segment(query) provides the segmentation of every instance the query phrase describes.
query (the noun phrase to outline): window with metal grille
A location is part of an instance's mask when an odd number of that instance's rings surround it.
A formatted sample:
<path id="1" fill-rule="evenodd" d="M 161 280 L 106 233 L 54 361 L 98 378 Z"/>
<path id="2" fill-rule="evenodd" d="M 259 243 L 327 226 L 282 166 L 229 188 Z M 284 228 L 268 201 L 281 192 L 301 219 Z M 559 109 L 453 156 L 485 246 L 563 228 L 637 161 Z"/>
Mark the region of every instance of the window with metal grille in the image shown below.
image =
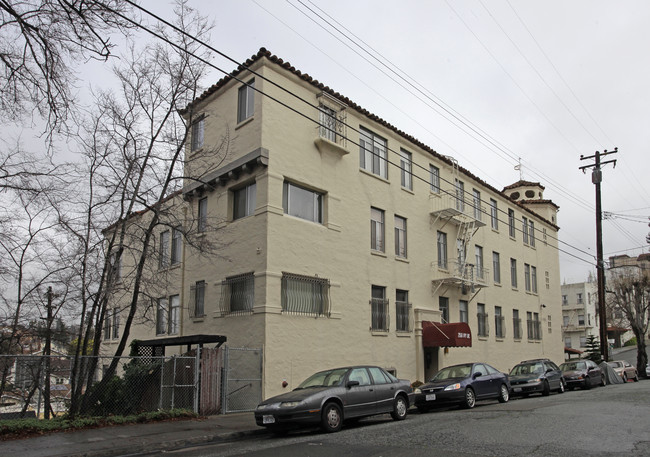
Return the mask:
<path id="1" fill-rule="evenodd" d="M 222 285 L 220 305 L 220 310 L 223 315 L 244 314 L 252 313 L 254 304 L 254 272 L 229 277 L 222 281 Z"/>
<path id="2" fill-rule="evenodd" d="M 505 319 L 502 313 L 502 308 L 499 306 L 495 306 L 495 336 L 498 338 L 505 338 L 505 325 L 504 323 Z"/>
<path id="3" fill-rule="evenodd" d="M 408 301 L 408 291 L 402 290 L 396 290 L 396 331 L 401 332 L 411 332 L 411 317 L 410 319 L 412 305 Z"/>
<path id="4" fill-rule="evenodd" d="M 330 304 L 329 293 L 330 283 L 328 279 L 306 276 L 283 272 L 282 277 L 281 289 L 282 309 L 284 313 L 315 316 L 330 317 Z"/>
<path id="5" fill-rule="evenodd" d="M 372 285 L 371 298 L 370 302 L 371 308 L 371 331 L 383 331 L 387 332 L 389 329 L 389 301 L 386 297 L 386 287 L 378 286 Z"/>
<path id="6" fill-rule="evenodd" d="M 521 339 L 522 335 L 521 323 L 521 319 L 519 317 L 519 310 L 515 309 L 514 311 L 513 309 L 513 338 L 516 339 Z"/>
<path id="7" fill-rule="evenodd" d="M 485 304 L 478 303 L 477 306 L 478 336 L 484 337 L 488 336 L 488 315 L 485 311 Z"/>

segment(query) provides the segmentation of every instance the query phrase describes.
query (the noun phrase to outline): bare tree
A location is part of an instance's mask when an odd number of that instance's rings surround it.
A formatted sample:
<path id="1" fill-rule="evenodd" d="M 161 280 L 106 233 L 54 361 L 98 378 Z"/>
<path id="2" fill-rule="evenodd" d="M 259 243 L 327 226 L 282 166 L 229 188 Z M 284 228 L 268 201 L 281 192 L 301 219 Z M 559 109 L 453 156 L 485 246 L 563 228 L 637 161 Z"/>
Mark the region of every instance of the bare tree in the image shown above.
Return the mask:
<path id="1" fill-rule="evenodd" d="M 632 330 L 636 338 L 637 352 L 637 369 L 640 376 L 646 377 L 645 367 L 648 363 L 648 357 L 646 349 L 646 336 L 650 327 L 650 271 L 638 265 L 633 265 L 609 269 L 610 277 L 608 281 L 608 305 L 614 315 L 621 314 Z"/>
<path id="2" fill-rule="evenodd" d="M 0 71 L 3 76 L 0 86 L 0 117 L 10 120 L 18 119 L 34 110 L 47 122 L 47 134 L 52 133 L 66 122 L 74 101 L 74 89 L 77 78 L 74 71 L 77 63 L 91 59 L 108 60 L 114 46 L 110 35 L 116 31 L 127 31 L 131 26 L 118 15 L 131 10 L 124 0 L 106 0 L 102 2 L 83 0 L 0 0 Z"/>

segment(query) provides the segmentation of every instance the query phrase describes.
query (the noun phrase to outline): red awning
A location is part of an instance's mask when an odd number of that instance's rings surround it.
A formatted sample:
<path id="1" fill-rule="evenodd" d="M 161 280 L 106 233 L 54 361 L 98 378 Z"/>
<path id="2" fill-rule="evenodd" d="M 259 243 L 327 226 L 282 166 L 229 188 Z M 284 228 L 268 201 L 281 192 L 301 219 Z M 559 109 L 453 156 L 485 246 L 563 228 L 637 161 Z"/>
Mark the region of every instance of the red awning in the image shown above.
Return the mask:
<path id="1" fill-rule="evenodd" d="M 423 347 L 472 347 L 471 331 L 469 325 L 463 322 L 457 323 L 448 323 L 444 324 L 427 321 L 423 321 L 422 326 L 423 332 L 422 337 L 423 343 Z"/>
<path id="2" fill-rule="evenodd" d="M 583 351 L 576 349 L 565 347 L 564 350 L 565 353 L 570 354 L 575 354 L 580 355 L 578 354 L 583 354 Z"/>

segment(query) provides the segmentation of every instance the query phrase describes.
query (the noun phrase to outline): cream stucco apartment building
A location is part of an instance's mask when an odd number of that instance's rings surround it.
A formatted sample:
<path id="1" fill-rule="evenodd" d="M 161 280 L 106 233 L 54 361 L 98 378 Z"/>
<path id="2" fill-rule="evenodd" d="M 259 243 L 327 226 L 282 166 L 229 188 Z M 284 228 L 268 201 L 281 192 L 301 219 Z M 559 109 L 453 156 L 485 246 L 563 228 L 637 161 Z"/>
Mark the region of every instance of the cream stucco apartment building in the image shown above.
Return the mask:
<path id="1" fill-rule="evenodd" d="M 201 237 L 219 244 L 218 255 L 201 255 L 165 224 L 161 224 L 154 268 L 166 279 L 156 304 L 132 329 L 130 337 L 142 339 L 202 334 L 226 335 L 230 347 L 263 348 L 263 397 L 295 386 L 316 370 L 351 364 L 376 364 L 412 381 L 427 379 L 441 367 L 460 362 L 485 361 L 504 371 L 525 358 L 548 357 L 558 362 L 563 359 L 562 320 L 556 214 L 559 207 L 543 197 L 543 185 L 521 181 L 500 191 L 442 155 L 263 49 L 193 102 L 192 136 L 186 150 L 185 183 L 181 193 L 173 197 L 184 227 L 195 225 Z M 214 155 L 212 147 L 228 137 L 228 157 Z M 108 351 L 120 333 L 114 330 L 103 344 Z"/>
<path id="2" fill-rule="evenodd" d="M 587 337 L 592 336 L 599 338 L 598 302 L 596 281 L 590 274 L 588 281 L 579 283 L 564 284 L 561 286 L 562 302 L 562 312 L 563 316 L 562 327 L 565 349 L 568 358 L 573 353 L 578 355 L 586 350 Z"/>

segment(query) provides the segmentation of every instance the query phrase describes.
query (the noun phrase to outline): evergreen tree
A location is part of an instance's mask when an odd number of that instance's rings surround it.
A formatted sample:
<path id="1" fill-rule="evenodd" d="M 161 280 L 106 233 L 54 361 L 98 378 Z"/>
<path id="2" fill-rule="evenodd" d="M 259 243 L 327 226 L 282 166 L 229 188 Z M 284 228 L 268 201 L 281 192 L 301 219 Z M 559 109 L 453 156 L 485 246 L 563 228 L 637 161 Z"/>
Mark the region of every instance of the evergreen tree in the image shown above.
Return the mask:
<path id="1" fill-rule="evenodd" d="M 600 343 L 598 338 L 593 335 L 588 335 L 586 342 L 586 354 L 585 358 L 593 361 L 597 364 L 599 364 L 603 361 L 600 349 Z"/>

